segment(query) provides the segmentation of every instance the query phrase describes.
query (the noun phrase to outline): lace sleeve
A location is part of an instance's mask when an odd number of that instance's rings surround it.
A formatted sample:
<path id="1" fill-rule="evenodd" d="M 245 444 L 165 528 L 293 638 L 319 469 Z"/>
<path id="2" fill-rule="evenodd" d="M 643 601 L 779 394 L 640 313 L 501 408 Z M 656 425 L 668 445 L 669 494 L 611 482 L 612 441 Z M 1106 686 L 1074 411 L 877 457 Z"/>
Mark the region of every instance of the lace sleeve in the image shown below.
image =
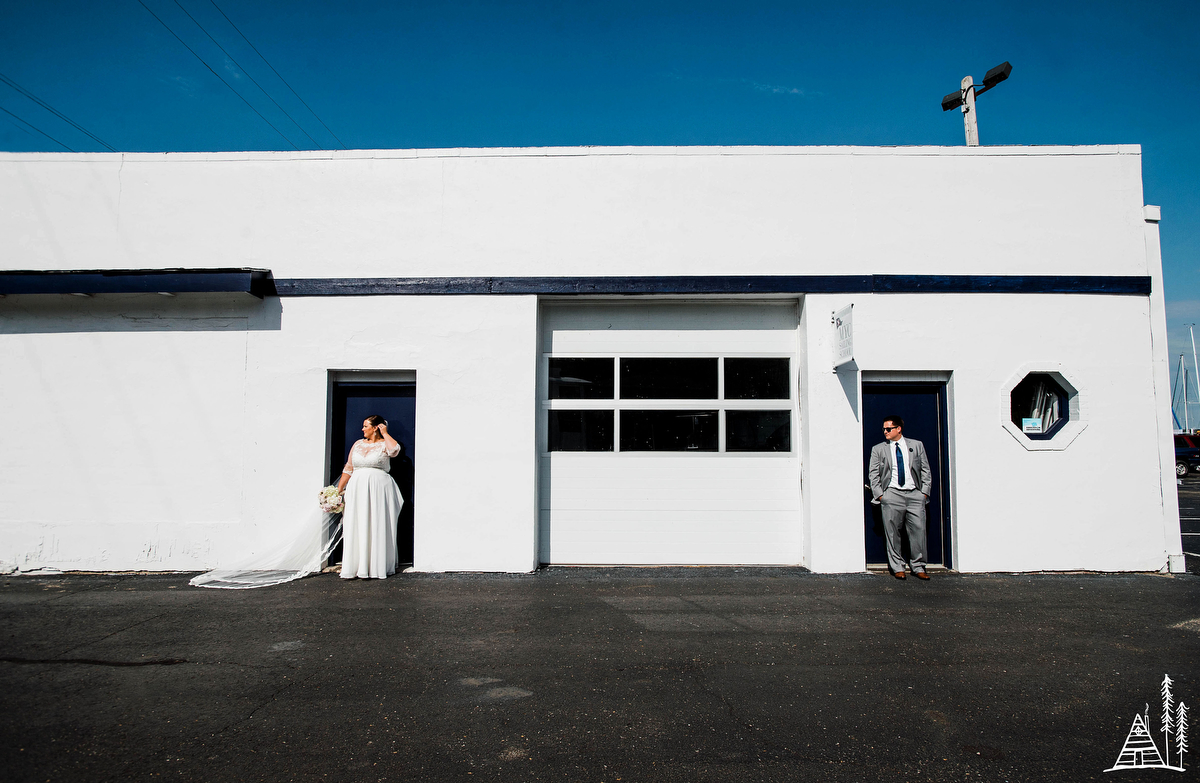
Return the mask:
<path id="1" fill-rule="evenodd" d="M 346 475 L 352 475 L 353 471 L 353 466 L 352 461 L 354 450 L 357 445 L 357 440 L 356 443 L 352 446 L 342 473 Z"/>
<path id="2" fill-rule="evenodd" d="M 388 448 L 385 446 L 384 450 L 386 454 L 389 458 L 393 458 L 397 456 L 400 452 L 402 447 L 397 440 L 397 444 L 395 448 Z"/>

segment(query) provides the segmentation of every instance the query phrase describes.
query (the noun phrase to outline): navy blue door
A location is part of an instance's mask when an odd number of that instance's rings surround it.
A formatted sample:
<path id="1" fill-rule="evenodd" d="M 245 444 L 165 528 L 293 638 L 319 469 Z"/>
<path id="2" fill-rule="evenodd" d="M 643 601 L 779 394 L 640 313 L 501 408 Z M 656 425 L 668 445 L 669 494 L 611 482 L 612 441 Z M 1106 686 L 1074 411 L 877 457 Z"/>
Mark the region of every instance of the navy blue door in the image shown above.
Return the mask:
<path id="1" fill-rule="evenodd" d="M 397 484 L 405 501 L 398 523 L 398 557 L 401 565 L 413 563 L 414 475 L 415 383 L 379 383 L 335 382 L 332 393 L 332 407 L 330 469 L 330 483 L 336 483 L 347 459 L 350 447 L 362 436 L 361 428 L 364 419 L 371 415 L 380 415 L 387 421 L 389 434 L 401 444 L 402 450 L 399 456 L 391 460 L 390 474 Z M 330 557 L 330 563 L 341 561 L 340 545 Z"/>
<path id="2" fill-rule="evenodd" d="M 933 481 L 932 493 L 927 508 L 927 532 L 928 564 L 952 567 L 950 539 L 948 442 L 945 383 L 911 383 L 863 382 L 864 484 L 868 484 L 866 471 L 872 447 L 883 441 L 882 423 L 885 416 L 898 415 L 904 420 L 903 433 L 906 437 L 919 440 L 925 445 Z M 866 562 L 870 565 L 886 564 L 887 560 L 880 507 L 870 503 L 870 492 L 864 488 L 864 509 L 866 541 Z M 907 558 L 907 541 L 905 537 L 904 547 Z"/>

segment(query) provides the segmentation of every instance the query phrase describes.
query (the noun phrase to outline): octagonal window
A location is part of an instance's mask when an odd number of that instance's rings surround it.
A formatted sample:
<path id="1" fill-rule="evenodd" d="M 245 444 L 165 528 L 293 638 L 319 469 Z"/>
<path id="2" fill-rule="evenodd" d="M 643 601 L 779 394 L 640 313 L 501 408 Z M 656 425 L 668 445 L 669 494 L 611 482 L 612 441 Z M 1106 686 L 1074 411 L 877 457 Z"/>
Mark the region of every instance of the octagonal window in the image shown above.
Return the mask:
<path id="1" fill-rule="evenodd" d="M 1030 373 L 1011 390 L 1011 421 L 1023 434 L 1032 440 L 1044 440 L 1052 438 L 1069 421 L 1069 394 L 1052 375 L 1045 373 Z"/>

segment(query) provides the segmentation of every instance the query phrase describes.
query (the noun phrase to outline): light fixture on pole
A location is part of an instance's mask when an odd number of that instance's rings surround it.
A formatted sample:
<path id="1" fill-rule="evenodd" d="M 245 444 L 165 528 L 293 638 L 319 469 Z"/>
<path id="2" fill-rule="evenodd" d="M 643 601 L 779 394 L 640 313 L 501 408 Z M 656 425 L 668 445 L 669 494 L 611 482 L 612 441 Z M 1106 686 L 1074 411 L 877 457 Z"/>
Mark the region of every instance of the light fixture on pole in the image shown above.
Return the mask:
<path id="1" fill-rule="evenodd" d="M 962 79 L 960 91 L 946 95 L 941 102 L 943 112 L 961 107 L 964 119 L 964 126 L 967 146 L 979 146 L 978 128 L 975 107 L 975 100 L 977 96 L 987 91 L 1008 78 L 1013 67 L 1007 61 L 987 71 L 981 86 L 974 85 L 973 78 L 969 75 Z"/>

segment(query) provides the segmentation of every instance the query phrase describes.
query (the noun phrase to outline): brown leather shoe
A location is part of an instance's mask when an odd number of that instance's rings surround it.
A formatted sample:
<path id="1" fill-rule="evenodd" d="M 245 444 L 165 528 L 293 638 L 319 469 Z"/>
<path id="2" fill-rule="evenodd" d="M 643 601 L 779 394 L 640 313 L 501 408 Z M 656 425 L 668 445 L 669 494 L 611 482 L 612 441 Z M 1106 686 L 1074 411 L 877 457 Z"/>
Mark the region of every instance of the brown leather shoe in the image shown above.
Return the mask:
<path id="1" fill-rule="evenodd" d="M 924 571 L 918 572 L 914 571 L 914 575 L 919 579 L 924 580 L 929 580 L 930 576 Z"/>
<path id="2" fill-rule="evenodd" d="M 894 575 L 896 579 L 902 580 L 906 579 L 906 575 L 904 571 L 899 572 L 895 572 Z"/>

